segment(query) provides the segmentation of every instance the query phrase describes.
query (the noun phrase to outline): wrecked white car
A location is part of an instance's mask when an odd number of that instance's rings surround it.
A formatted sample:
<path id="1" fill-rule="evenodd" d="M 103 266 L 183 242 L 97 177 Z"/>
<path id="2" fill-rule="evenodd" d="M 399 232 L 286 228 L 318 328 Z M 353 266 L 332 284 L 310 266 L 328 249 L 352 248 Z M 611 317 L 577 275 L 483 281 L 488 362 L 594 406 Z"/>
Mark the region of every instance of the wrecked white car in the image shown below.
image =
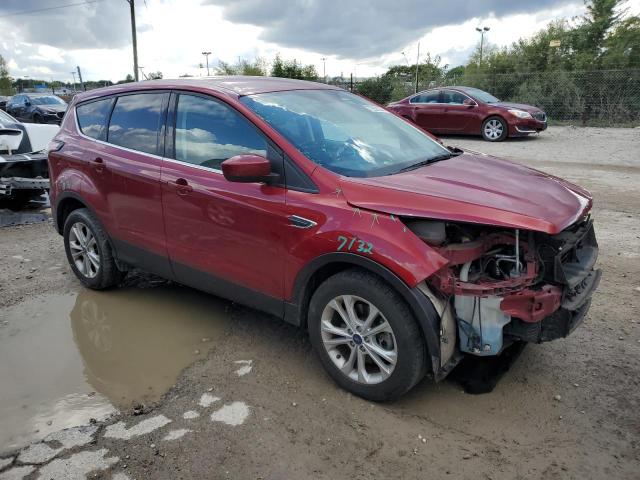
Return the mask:
<path id="1" fill-rule="evenodd" d="M 50 141 L 60 128 L 56 125 L 24 124 L 19 122 L 4 111 L 0 111 L 0 200 L 5 200 L 13 207 L 20 207 L 30 200 L 43 194 L 49 187 L 49 179 L 46 148 Z"/>

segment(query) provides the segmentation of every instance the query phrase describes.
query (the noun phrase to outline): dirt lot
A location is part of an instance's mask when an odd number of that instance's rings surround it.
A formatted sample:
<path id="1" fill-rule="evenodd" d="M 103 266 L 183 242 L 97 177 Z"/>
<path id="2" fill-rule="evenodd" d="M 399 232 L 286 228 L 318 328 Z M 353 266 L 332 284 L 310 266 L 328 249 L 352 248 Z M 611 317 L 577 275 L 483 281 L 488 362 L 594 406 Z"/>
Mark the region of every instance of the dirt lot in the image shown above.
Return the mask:
<path id="1" fill-rule="evenodd" d="M 83 290 L 67 268 L 61 240 L 47 224 L 0 228 L 0 258 L 4 259 L 0 282 L 0 423 L 14 430 L 1 436 L 0 478 L 81 478 L 90 473 L 98 478 L 304 479 L 309 478 L 432 478 L 511 479 L 517 478 L 638 479 L 640 474 L 640 182 L 640 129 L 581 129 L 553 127 L 539 137 L 491 144 L 470 138 L 446 138 L 446 143 L 502 156 L 578 182 L 592 191 L 603 279 L 585 323 L 566 340 L 528 347 L 489 395 L 468 395 L 451 379 L 435 385 L 425 381 L 397 403 L 371 404 L 338 389 L 323 371 L 304 333 L 262 314 L 181 287 L 136 276 L 125 289 L 97 294 Z M 59 429 L 86 423 L 90 417 L 107 419 L 60 435 Z M 146 407 L 133 416 L 131 406 L 143 402 Z M 47 442 L 21 448 L 48 435 Z M 48 348 L 59 337 L 58 348 Z"/>

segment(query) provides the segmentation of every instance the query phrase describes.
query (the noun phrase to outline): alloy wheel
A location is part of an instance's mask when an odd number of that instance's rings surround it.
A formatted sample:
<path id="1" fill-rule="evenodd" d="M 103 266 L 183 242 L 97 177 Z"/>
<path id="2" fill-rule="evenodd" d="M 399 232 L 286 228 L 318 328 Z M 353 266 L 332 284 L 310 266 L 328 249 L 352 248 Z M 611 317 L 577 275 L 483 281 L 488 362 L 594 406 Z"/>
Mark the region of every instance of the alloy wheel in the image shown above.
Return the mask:
<path id="1" fill-rule="evenodd" d="M 504 132 L 504 128 L 503 123 L 496 119 L 491 119 L 485 124 L 484 131 L 486 137 L 491 140 L 496 140 L 500 138 Z"/>
<path id="2" fill-rule="evenodd" d="M 70 251 L 74 264 L 79 272 L 87 278 L 93 278 L 97 275 L 100 268 L 100 258 L 97 241 L 91 230 L 83 222 L 75 222 L 72 226 L 69 232 L 69 243 Z"/>
<path id="3" fill-rule="evenodd" d="M 341 295 L 331 300 L 324 308 L 321 319 L 321 336 L 324 348 L 335 366 L 346 376 L 359 383 L 368 385 L 375 384 L 385 381 L 394 371 L 398 357 L 396 338 L 390 324 L 375 305 L 363 298 L 351 295 Z"/>

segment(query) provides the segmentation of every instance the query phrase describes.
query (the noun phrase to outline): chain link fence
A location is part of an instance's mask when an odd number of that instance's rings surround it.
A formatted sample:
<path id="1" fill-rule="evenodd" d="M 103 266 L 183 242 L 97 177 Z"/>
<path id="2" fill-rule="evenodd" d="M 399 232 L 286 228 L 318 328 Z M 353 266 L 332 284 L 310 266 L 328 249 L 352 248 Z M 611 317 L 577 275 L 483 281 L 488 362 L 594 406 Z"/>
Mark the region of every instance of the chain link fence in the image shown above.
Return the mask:
<path id="1" fill-rule="evenodd" d="M 607 126 L 640 126 L 640 69 L 620 70 L 576 71 L 572 72 L 560 71 L 538 73 L 484 74 L 466 74 L 458 76 L 443 76 L 431 79 L 421 79 L 418 85 L 418 91 L 430 88 L 459 85 L 478 88 L 486 91 L 504 101 L 534 105 L 546 111 L 551 123 L 570 123 L 578 125 Z M 414 92 L 415 86 L 411 78 L 404 79 L 398 78 L 393 80 L 393 90 L 392 101 L 406 97 Z"/>

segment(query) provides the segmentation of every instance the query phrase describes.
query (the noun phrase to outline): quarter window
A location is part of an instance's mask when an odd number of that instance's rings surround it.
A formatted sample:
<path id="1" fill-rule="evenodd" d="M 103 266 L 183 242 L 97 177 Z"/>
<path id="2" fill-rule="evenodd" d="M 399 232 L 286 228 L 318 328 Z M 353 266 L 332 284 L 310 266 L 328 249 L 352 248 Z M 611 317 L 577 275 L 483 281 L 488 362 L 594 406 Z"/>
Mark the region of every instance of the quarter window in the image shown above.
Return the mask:
<path id="1" fill-rule="evenodd" d="M 434 91 L 426 92 L 415 96 L 410 99 L 410 103 L 438 103 L 439 95 L 439 91 Z"/>
<path id="2" fill-rule="evenodd" d="M 82 133 L 92 138 L 99 140 L 106 140 L 107 126 L 108 118 L 113 102 L 113 98 L 108 98 L 81 105 L 76 108 L 76 112 L 80 129 Z"/>
<path id="3" fill-rule="evenodd" d="M 175 160 L 219 170 L 223 161 L 234 156 L 242 154 L 256 154 L 267 157 L 267 143 L 263 135 L 258 132 L 257 128 L 241 115 L 230 107 L 216 100 L 192 95 L 179 95 L 177 108 L 175 136 Z"/>
<path id="4" fill-rule="evenodd" d="M 158 134 L 161 126 L 162 116 L 163 93 L 146 93 L 122 96 L 118 98 L 111 117 L 108 132 L 108 142 L 117 145 L 145 153 L 158 154 L 157 146 L 158 140 Z"/>

